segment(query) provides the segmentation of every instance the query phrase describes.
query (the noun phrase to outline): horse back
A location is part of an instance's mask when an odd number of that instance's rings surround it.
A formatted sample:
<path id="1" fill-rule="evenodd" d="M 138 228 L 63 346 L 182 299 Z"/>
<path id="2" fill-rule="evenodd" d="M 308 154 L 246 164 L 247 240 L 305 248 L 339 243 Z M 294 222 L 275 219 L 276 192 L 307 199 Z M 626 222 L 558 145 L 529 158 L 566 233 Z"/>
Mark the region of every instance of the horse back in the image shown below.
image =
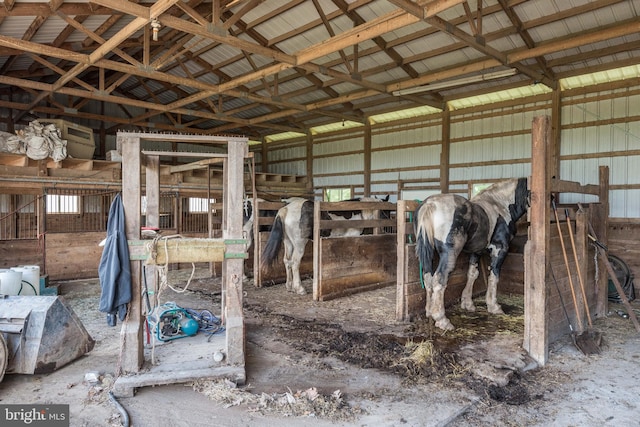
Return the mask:
<path id="1" fill-rule="evenodd" d="M 464 218 L 470 207 L 467 200 L 460 196 L 453 194 L 437 194 L 429 197 L 422 202 L 416 210 L 415 215 L 415 228 L 416 234 L 423 232 L 428 236 L 431 243 L 435 240 L 446 241 L 450 231 L 464 226 Z"/>
<path id="2" fill-rule="evenodd" d="M 416 221 L 415 228 L 416 234 L 423 233 L 427 236 L 430 243 L 441 247 L 448 246 L 457 246 L 464 242 L 461 250 L 468 252 L 477 252 L 483 250 L 488 244 L 492 230 L 489 219 L 483 209 L 461 196 L 453 194 L 438 194 L 429 197 L 422 203 L 416 211 Z"/>
<path id="3" fill-rule="evenodd" d="M 291 237 L 289 238 L 302 239 L 312 239 L 313 235 L 314 213 L 314 207 L 313 202 L 303 199 L 296 199 L 279 210 L 278 216 L 282 217 L 285 227 L 285 233 Z"/>

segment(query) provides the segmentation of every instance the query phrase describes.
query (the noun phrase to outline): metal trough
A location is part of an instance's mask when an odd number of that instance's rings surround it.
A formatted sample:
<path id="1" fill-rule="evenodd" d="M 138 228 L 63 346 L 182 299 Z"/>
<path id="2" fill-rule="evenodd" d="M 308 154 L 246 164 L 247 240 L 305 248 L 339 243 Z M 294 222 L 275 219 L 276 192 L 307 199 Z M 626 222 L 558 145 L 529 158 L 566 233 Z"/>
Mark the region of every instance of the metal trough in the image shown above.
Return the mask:
<path id="1" fill-rule="evenodd" d="M 0 296 L 0 333 L 6 344 L 5 361 L 0 360 L 0 368 L 6 365 L 6 373 L 38 374 L 49 373 L 69 363 L 92 350 L 95 343 L 84 327 L 80 319 L 61 296 Z M 1 379 L 5 372 L 0 372 Z"/>

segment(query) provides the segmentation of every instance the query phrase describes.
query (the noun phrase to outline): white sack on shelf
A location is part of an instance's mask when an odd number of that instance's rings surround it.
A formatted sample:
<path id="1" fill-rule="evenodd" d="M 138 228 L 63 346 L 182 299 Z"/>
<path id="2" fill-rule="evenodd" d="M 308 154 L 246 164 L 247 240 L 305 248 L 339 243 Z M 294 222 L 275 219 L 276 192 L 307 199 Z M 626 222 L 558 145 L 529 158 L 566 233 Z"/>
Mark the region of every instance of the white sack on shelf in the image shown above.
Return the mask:
<path id="1" fill-rule="evenodd" d="M 19 154 L 25 154 L 24 145 L 22 144 L 19 136 L 6 132 L 0 131 L 0 152 L 12 153 Z"/>
<path id="2" fill-rule="evenodd" d="M 60 130 L 53 124 L 43 125 L 36 120 L 29 123 L 29 125 L 23 129 L 16 131 L 16 136 L 6 132 L 0 132 L 0 151 L 9 153 L 20 154 L 25 154 L 30 158 L 36 160 L 41 160 L 50 157 L 55 161 L 60 161 L 67 157 L 67 141 L 62 139 Z"/>

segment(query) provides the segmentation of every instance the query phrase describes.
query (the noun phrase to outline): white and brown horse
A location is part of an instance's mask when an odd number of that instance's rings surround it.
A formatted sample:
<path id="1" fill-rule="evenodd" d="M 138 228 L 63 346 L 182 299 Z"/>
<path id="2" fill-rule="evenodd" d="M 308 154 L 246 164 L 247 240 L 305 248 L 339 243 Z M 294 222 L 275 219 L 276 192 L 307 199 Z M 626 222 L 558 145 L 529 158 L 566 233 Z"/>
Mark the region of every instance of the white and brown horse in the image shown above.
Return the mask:
<path id="1" fill-rule="evenodd" d="M 262 253 L 261 260 L 261 268 L 266 269 L 273 265 L 276 261 L 284 242 L 284 255 L 283 259 L 286 272 L 286 289 L 301 295 L 307 294 L 302 285 L 300 277 L 300 264 L 303 257 L 307 242 L 313 238 L 314 214 L 314 203 L 302 198 L 291 198 L 286 205 L 279 210 L 272 226 L 270 234 Z M 329 212 L 327 217 L 322 219 L 360 220 L 365 219 L 376 219 L 384 215 L 384 211 L 370 210 L 366 209 L 361 211 Z M 353 236 L 362 234 L 363 229 L 332 229 L 330 233 L 322 233 L 323 237 Z M 388 197 L 383 200 L 365 197 L 352 199 L 349 201 L 377 202 L 388 201 Z"/>
<path id="2" fill-rule="evenodd" d="M 450 273 L 455 267 L 458 255 L 463 251 L 470 254 L 467 282 L 461 297 L 461 307 L 469 311 L 474 311 L 475 307 L 472 299 L 474 283 L 479 274 L 478 267 L 479 258 L 484 252 L 488 252 L 490 256 L 489 276 L 486 297 L 487 308 L 490 313 L 499 314 L 503 313 L 501 306 L 497 302 L 497 286 L 502 264 L 507 254 L 510 242 L 516 233 L 516 222 L 526 213 L 529 202 L 529 193 L 526 178 L 517 178 L 495 183 L 470 199 L 452 194 L 439 194 L 431 196 L 424 200 L 415 211 L 414 229 L 416 236 L 416 253 L 423 270 L 423 276 L 426 292 L 426 316 L 434 319 L 436 326 L 444 330 L 453 330 L 454 327 L 446 316 L 444 306 L 444 293 Z M 438 266 L 434 268 L 433 260 L 436 252 L 439 258 Z"/>

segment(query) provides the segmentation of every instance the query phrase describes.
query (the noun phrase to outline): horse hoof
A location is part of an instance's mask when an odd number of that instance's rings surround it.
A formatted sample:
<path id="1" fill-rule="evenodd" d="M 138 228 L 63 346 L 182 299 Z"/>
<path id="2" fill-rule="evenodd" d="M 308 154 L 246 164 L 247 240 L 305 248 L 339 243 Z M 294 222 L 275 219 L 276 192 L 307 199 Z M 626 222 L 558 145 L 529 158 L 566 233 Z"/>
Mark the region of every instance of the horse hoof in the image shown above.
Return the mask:
<path id="1" fill-rule="evenodd" d="M 489 313 L 494 314 L 505 314 L 500 305 L 496 305 L 488 308 Z"/>
<path id="2" fill-rule="evenodd" d="M 455 329 L 451 322 L 447 318 L 443 318 L 435 322 L 436 327 L 437 327 L 445 331 L 451 331 Z"/>
<path id="3" fill-rule="evenodd" d="M 475 312 L 476 310 L 476 308 L 474 304 L 472 303 L 462 303 L 461 306 L 461 308 L 467 311 L 471 312 Z"/>
<path id="4" fill-rule="evenodd" d="M 295 292 L 299 295 L 305 295 L 307 294 L 306 290 L 302 289 Z"/>

